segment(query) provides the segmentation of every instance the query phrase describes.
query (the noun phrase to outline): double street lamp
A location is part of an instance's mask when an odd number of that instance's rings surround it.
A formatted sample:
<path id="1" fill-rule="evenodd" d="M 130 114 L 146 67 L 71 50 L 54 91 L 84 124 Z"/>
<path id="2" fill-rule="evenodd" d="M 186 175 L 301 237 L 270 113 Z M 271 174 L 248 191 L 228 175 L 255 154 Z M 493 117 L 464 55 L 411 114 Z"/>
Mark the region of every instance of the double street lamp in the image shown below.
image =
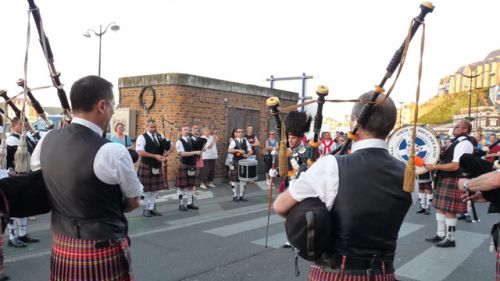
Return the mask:
<path id="1" fill-rule="evenodd" d="M 472 79 L 478 77 L 484 73 L 486 72 L 484 71 L 483 71 L 477 74 L 473 74 L 474 72 L 472 68 L 470 68 L 471 75 L 465 75 L 464 73 L 456 72 L 456 74 L 458 74 L 464 77 L 469 79 L 468 104 L 468 115 L 467 120 L 470 122 L 472 120 L 471 115 L 471 106 L 472 88 Z"/>
<path id="2" fill-rule="evenodd" d="M 117 31 L 121 28 L 119 26 L 114 23 L 116 22 L 112 22 L 108 24 L 104 30 L 102 25 L 100 25 L 99 32 L 94 31 L 96 30 L 90 29 L 89 29 L 82 35 L 89 38 L 91 37 L 91 33 L 89 32 L 93 32 L 95 36 L 99 36 L 99 49 L 98 68 L 98 76 L 101 76 L 101 52 L 102 40 L 102 36 L 106 33 L 109 28 L 113 31 Z"/>

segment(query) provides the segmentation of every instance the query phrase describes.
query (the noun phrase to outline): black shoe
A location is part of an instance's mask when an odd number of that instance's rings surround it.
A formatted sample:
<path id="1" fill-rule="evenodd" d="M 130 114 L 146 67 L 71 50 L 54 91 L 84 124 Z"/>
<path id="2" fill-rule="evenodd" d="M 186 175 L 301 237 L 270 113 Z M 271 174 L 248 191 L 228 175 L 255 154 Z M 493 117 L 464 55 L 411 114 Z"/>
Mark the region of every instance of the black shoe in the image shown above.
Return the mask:
<path id="1" fill-rule="evenodd" d="M 29 235 L 25 235 L 23 236 L 19 236 L 18 239 L 24 243 L 36 243 L 40 241 L 39 239 L 34 238 L 27 236 Z"/>
<path id="2" fill-rule="evenodd" d="M 237 197 L 233 197 L 232 201 L 235 202 L 239 202 L 239 198 Z"/>
<path id="3" fill-rule="evenodd" d="M 13 247 L 19 248 L 23 248 L 26 247 L 26 244 L 19 240 L 20 239 L 15 238 L 14 239 L 10 239 L 8 243 L 8 246 Z"/>
<path id="4" fill-rule="evenodd" d="M 457 215 L 457 220 L 465 220 L 466 219 L 466 215 L 462 214 L 458 216 Z"/>
<path id="5" fill-rule="evenodd" d="M 11 278 L 4 273 L 0 273 L 0 281 L 6 281 L 10 279 Z"/>
<path id="6" fill-rule="evenodd" d="M 199 208 L 200 207 L 193 205 L 195 204 L 188 204 L 187 207 L 187 209 L 198 210 Z"/>
<path id="7" fill-rule="evenodd" d="M 187 211 L 187 209 L 185 205 L 179 205 L 179 210 L 182 211 Z"/>
<path id="8" fill-rule="evenodd" d="M 239 196 L 239 201 L 244 202 L 248 202 L 247 198 L 246 200 L 242 195 L 240 198 Z"/>
<path id="9" fill-rule="evenodd" d="M 467 214 L 465 220 L 467 221 L 465 222 L 472 223 L 473 221 L 471 215 Z"/>
<path id="10" fill-rule="evenodd" d="M 447 238 L 434 245 L 437 247 L 443 248 L 456 247 L 456 243 L 453 239 L 453 241 L 448 238 Z"/>
<path id="11" fill-rule="evenodd" d="M 431 212 L 430 208 L 426 208 L 425 211 L 425 215 L 430 215 L 431 213 Z"/>
<path id="12" fill-rule="evenodd" d="M 292 247 L 289 242 L 286 242 L 283 246 L 282 244 L 282 248 L 291 248 Z"/>
<path id="13" fill-rule="evenodd" d="M 437 235 L 434 235 L 436 236 L 430 238 L 426 238 L 425 241 L 433 243 L 438 243 L 442 241 L 442 239 L 443 241 L 445 237 L 441 237 Z"/>
<path id="14" fill-rule="evenodd" d="M 155 210 L 149 210 L 149 211 L 152 216 L 161 216 L 163 215 L 159 212 Z"/>
<path id="15" fill-rule="evenodd" d="M 420 208 L 420 210 L 415 213 L 420 214 L 421 214 L 425 213 L 426 209 L 422 208 Z"/>
<path id="16" fill-rule="evenodd" d="M 147 209 L 143 210 L 143 216 L 146 217 L 152 217 L 151 211 L 149 210 L 145 210 Z"/>

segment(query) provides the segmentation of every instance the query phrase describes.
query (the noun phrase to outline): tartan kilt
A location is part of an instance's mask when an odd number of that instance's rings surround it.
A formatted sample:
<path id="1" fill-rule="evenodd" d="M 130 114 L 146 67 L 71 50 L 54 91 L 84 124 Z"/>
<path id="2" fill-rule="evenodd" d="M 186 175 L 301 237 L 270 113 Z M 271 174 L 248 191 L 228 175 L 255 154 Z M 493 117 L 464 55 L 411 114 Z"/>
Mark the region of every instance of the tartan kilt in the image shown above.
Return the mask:
<path id="1" fill-rule="evenodd" d="M 311 264 L 309 273 L 308 274 L 307 281 L 397 281 L 396 277 L 394 273 L 378 274 L 374 275 L 373 279 L 368 275 L 354 275 L 343 273 L 344 274 L 324 271 L 318 266 L 314 264 Z"/>
<path id="2" fill-rule="evenodd" d="M 500 252 L 497 248 L 496 257 L 496 281 L 500 281 Z"/>
<path id="3" fill-rule="evenodd" d="M 233 165 L 233 170 L 230 170 L 229 173 L 229 181 L 235 182 L 239 182 L 238 171 L 238 162 L 234 161 L 233 160 L 232 167 Z"/>
<path id="4" fill-rule="evenodd" d="M 448 178 L 439 178 L 437 182 L 436 187 L 434 194 L 432 203 L 436 209 L 446 212 L 455 213 L 462 213 L 462 214 L 467 212 L 467 203 L 462 201 L 461 197 L 462 193 L 458 188 L 458 182 L 459 178 L 446 177 Z"/>
<path id="5" fill-rule="evenodd" d="M 427 182 L 423 183 L 418 183 L 419 191 L 423 192 L 424 191 L 428 190 L 432 190 L 432 182 Z"/>
<path id="6" fill-rule="evenodd" d="M 131 268 L 128 262 L 131 258 L 125 256 L 129 246 L 127 239 L 123 239 L 123 243 L 100 249 L 95 249 L 96 240 L 83 240 L 55 233 L 54 232 L 52 243 L 51 267 L 50 280 L 55 281 L 80 280 L 91 281 L 133 281 L 133 276 Z"/>
<path id="7" fill-rule="evenodd" d="M 193 176 L 188 176 L 187 173 L 188 168 L 192 167 L 196 167 L 193 165 L 194 166 L 187 165 L 181 162 L 179 165 L 178 171 L 176 179 L 176 183 L 175 186 L 179 188 L 191 188 L 197 185 L 195 184 L 199 181 L 197 179 L 197 175 L 199 171 L 199 169 L 195 169 L 197 173 Z"/>
<path id="8" fill-rule="evenodd" d="M 164 183 L 162 173 L 162 168 L 161 166 L 159 167 L 160 171 L 160 175 L 153 175 L 152 172 L 152 167 L 149 165 L 141 162 L 139 166 L 138 172 L 138 176 L 144 188 L 144 192 L 156 191 L 164 189 L 166 189 Z"/>

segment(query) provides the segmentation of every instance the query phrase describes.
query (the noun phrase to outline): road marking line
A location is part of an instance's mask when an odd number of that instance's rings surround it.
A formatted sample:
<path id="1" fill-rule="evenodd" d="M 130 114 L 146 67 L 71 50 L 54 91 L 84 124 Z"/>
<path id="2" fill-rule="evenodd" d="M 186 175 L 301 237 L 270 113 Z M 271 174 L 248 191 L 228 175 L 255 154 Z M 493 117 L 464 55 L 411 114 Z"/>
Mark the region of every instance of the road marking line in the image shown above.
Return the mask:
<path id="1" fill-rule="evenodd" d="M 267 225 L 267 217 L 258 218 L 224 226 L 204 231 L 204 232 L 220 236 L 225 237 L 233 235 L 252 230 L 263 227 Z M 284 219 L 277 215 L 270 215 L 270 224 L 280 223 L 284 221 Z"/>
<path id="2" fill-rule="evenodd" d="M 403 223 L 401 227 L 398 235 L 398 239 L 400 239 L 405 236 L 424 227 L 425 225 L 409 223 Z"/>
<path id="3" fill-rule="evenodd" d="M 281 248 L 287 241 L 286 233 L 284 232 L 282 232 L 277 234 L 269 236 L 268 239 L 268 247 L 273 248 Z M 251 243 L 259 245 L 265 246 L 265 238 L 262 238 L 257 240 L 251 241 Z"/>
<path id="4" fill-rule="evenodd" d="M 395 273 L 399 276 L 419 280 L 434 281 L 443 280 L 467 259 L 472 254 L 473 250 L 480 246 L 489 236 L 484 234 L 462 231 L 458 231 L 454 234 L 457 241 L 457 247 L 453 248 L 440 248 L 432 246 L 400 267 Z"/>

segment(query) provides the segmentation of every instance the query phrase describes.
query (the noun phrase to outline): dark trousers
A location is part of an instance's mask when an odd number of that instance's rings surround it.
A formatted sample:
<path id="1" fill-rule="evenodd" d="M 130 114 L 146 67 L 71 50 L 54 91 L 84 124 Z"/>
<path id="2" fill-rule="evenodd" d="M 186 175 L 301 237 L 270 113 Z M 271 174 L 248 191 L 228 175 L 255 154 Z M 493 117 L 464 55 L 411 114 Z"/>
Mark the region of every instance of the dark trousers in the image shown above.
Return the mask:
<path id="1" fill-rule="evenodd" d="M 215 170 L 216 159 L 205 159 L 203 160 L 204 164 L 204 167 L 200 169 L 200 175 L 199 177 L 202 183 L 212 182 L 214 180 Z"/>

